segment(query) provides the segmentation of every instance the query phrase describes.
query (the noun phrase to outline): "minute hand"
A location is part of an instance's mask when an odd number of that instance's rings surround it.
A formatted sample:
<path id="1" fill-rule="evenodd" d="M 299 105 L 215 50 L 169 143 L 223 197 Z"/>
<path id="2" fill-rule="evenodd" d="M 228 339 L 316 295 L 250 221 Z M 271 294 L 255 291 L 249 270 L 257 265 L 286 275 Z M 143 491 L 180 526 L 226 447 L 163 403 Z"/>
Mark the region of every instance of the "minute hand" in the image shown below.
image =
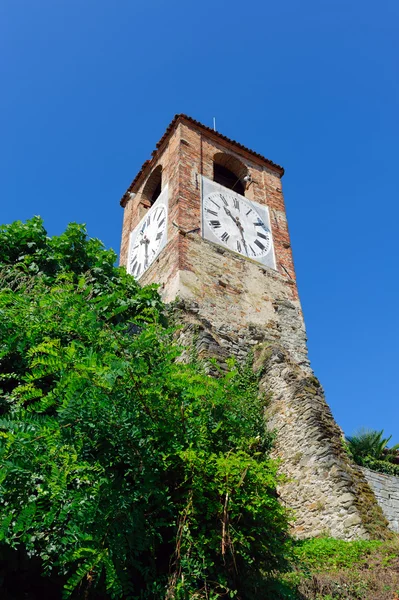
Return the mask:
<path id="1" fill-rule="evenodd" d="M 244 236 L 244 229 L 239 219 L 237 217 L 236 222 L 237 226 L 239 229 L 241 236 L 242 241 L 246 252 L 247 256 L 249 256 L 246 242 Z"/>
<path id="2" fill-rule="evenodd" d="M 227 215 L 233 220 L 235 224 L 238 228 L 240 232 L 241 237 L 247 256 L 249 256 L 246 242 L 244 238 L 244 230 L 242 225 L 238 217 L 234 217 L 232 214 L 229 209 L 228 210 L 225 206 L 223 207 Z"/>

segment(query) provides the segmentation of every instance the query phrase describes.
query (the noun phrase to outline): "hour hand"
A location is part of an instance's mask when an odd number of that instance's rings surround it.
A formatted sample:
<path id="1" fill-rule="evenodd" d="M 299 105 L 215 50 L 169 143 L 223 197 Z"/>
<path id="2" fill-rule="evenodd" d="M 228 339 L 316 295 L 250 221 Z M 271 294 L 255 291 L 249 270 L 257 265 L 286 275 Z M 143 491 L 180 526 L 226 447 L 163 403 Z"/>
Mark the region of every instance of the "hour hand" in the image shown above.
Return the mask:
<path id="1" fill-rule="evenodd" d="M 244 235 L 244 229 L 239 219 L 240 218 L 236 218 L 235 221 L 238 228 L 240 232 L 241 237 L 247 256 L 249 256 L 247 246 Z"/>

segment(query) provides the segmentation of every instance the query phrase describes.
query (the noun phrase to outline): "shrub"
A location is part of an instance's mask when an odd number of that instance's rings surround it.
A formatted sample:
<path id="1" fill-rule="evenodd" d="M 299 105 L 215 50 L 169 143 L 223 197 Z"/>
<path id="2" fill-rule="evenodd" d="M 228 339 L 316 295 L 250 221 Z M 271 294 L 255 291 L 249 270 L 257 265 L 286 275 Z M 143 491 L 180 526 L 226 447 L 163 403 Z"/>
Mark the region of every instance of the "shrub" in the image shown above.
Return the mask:
<path id="1" fill-rule="evenodd" d="M 352 436 L 346 437 L 349 450 L 356 461 L 367 456 L 377 460 L 389 460 L 395 456 L 399 448 L 399 444 L 388 449 L 388 444 L 392 437 L 384 438 L 384 434 L 383 430 L 379 431 L 365 429 L 361 429 Z"/>
<path id="2" fill-rule="evenodd" d="M 287 514 L 276 498 L 277 465 L 266 456 L 271 441 L 264 429 L 262 399 L 257 396 L 255 377 L 247 368 L 242 372 L 233 366 L 221 379 L 209 378 L 194 367 L 177 363 L 178 349 L 172 344 L 172 331 L 167 327 L 162 304 L 154 286 L 142 288 L 122 269 L 113 267 L 115 255 L 96 240 L 87 239 L 85 228 L 72 224 L 63 235 L 49 239 L 38 217 L 26 223 L 16 223 L 0 229 L 0 386 L 0 458 L 1 462 L 0 541 L 4 552 L 14 549 L 25 569 L 40 570 L 66 598 L 175 598 L 262 597 L 274 570 L 283 566 L 287 550 Z"/>
<path id="3" fill-rule="evenodd" d="M 399 465 L 390 463 L 386 460 L 377 460 L 369 456 L 364 456 L 366 457 L 358 458 L 357 463 L 360 465 L 370 469 L 377 472 L 397 476 L 399 477 Z"/>

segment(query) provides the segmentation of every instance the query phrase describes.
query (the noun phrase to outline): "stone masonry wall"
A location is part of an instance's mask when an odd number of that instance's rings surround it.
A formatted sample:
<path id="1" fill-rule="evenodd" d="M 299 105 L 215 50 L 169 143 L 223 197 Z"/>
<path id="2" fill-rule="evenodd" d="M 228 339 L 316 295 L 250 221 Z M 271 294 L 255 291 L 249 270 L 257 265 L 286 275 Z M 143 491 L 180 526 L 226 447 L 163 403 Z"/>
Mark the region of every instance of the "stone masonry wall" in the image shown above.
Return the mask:
<path id="1" fill-rule="evenodd" d="M 276 442 L 274 454 L 281 462 L 281 471 L 287 478 L 278 491 L 282 502 L 293 511 L 292 534 L 298 538 L 325 535 L 347 540 L 386 537 L 387 522 L 360 468 L 353 464 L 344 451 L 341 441 L 342 435 L 332 416 L 319 383 L 307 368 L 303 369 L 293 362 L 288 353 L 280 344 L 268 341 L 269 331 L 265 327 L 252 325 L 242 329 L 238 335 L 224 327 L 216 328 L 206 319 L 201 316 L 201 307 L 195 303 L 181 301 L 173 305 L 177 321 L 182 326 L 178 341 L 187 348 L 181 359 L 189 359 L 194 345 L 194 353 L 203 360 L 214 358 L 222 368 L 226 359 L 234 355 L 239 362 L 245 360 L 249 352 L 254 352 L 254 368 L 261 373 L 260 390 L 270 398 L 266 414 L 267 427 L 276 432 Z M 211 365 L 208 371 L 213 374 Z"/>
<path id="2" fill-rule="evenodd" d="M 282 345 L 266 343 L 255 348 L 255 369 L 262 372 L 260 388 L 266 393 L 273 393 L 266 411 L 267 426 L 276 432 L 275 454 L 281 461 L 281 468 L 287 479 L 279 491 L 284 503 L 295 511 L 296 519 L 293 525 L 293 532 L 298 537 L 325 535 L 347 540 L 385 537 L 387 523 L 360 469 L 347 456 L 342 443 L 342 432 L 335 422 L 325 399 L 323 391 L 317 379 L 297 365 Z"/>
<path id="3" fill-rule="evenodd" d="M 399 534 L 399 477 L 382 473 L 378 473 L 362 467 L 361 469 L 374 493 L 381 508 L 387 520 L 388 520 L 390 529 Z"/>
<path id="4" fill-rule="evenodd" d="M 336 424 L 325 400 L 323 391 L 310 367 L 306 351 L 306 337 L 300 304 L 281 275 L 269 269 L 265 270 L 257 264 L 193 235 L 185 237 L 191 269 L 179 272 L 178 301 L 173 305 L 180 327 L 179 342 L 188 348 L 183 358 L 189 357 L 193 344 L 196 355 L 203 359 L 215 358 L 221 366 L 230 355 L 242 362 L 251 351 L 254 355 L 254 368 L 261 373 L 260 390 L 271 397 L 266 414 L 268 426 L 276 432 L 275 455 L 281 460 L 281 470 L 288 479 L 278 490 L 282 501 L 294 511 L 293 534 L 299 538 L 324 534 L 347 540 L 383 537 L 387 534 L 387 522 L 361 470 L 349 459 L 342 445 L 342 432 Z"/>

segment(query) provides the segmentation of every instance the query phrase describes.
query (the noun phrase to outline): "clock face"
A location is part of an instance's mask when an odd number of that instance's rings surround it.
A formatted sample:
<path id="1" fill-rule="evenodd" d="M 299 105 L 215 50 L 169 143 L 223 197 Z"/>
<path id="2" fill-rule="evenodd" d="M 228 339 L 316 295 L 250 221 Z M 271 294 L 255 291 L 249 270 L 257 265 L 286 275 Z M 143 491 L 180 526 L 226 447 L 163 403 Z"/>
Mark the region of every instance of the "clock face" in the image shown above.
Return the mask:
<path id="1" fill-rule="evenodd" d="M 224 190 L 212 192 L 205 196 L 203 203 L 203 212 L 204 220 L 214 235 L 228 248 L 252 259 L 259 260 L 263 259 L 272 249 L 272 238 L 270 229 L 261 217 L 255 207 L 241 196 L 231 194 Z"/>
<path id="2" fill-rule="evenodd" d="M 167 214 L 167 210 L 166 205 L 161 202 L 157 202 L 146 214 L 140 223 L 132 233 L 131 238 L 128 265 L 128 272 L 138 279 L 148 268 L 156 257 L 164 245 L 166 236 Z"/>

